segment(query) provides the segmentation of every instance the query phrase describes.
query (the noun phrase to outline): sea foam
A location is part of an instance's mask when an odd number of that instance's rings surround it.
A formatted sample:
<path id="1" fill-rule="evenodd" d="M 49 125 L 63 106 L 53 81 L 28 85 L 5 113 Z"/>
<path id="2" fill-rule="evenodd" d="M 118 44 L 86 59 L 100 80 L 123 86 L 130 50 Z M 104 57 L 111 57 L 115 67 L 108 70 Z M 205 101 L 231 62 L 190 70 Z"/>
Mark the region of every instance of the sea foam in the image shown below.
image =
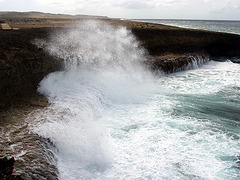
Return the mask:
<path id="1" fill-rule="evenodd" d="M 237 179 L 239 175 L 239 120 L 239 65 L 228 62 L 208 62 L 199 69 L 171 74 L 162 75 L 156 79 L 142 64 L 145 60 L 146 52 L 127 28 L 111 26 L 99 21 L 88 21 L 75 27 L 55 33 L 49 41 L 39 40 L 35 43 L 63 61 L 64 67 L 62 71 L 52 73 L 45 77 L 39 85 L 38 91 L 47 97 L 52 104 L 43 111 L 36 114 L 36 120 L 33 125 L 33 131 L 42 136 L 49 139 L 56 147 L 57 166 L 60 173 L 60 179 Z"/>
<path id="2" fill-rule="evenodd" d="M 109 142 L 111 142 L 110 134 L 106 128 L 104 116 L 104 112 L 116 103 L 125 104 L 142 102 L 154 88 L 152 75 L 142 64 L 146 59 L 146 52 L 129 30 L 123 27 L 115 27 L 99 21 L 87 21 L 72 28 L 57 32 L 53 34 L 50 40 L 38 40 L 34 43 L 49 52 L 50 54 L 59 58 L 63 63 L 64 67 L 63 71 L 51 73 L 43 79 L 39 85 L 38 91 L 46 96 L 52 104 L 48 107 L 44 113 L 38 115 L 39 123 L 33 127 L 33 131 L 44 137 L 49 138 L 56 146 L 58 153 L 59 163 L 58 167 L 62 178 L 70 177 L 70 175 L 76 179 L 81 173 L 84 178 L 92 176 L 90 172 L 93 172 L 105 169 L 113 160 L 114 149 Z M 81 172 L 76 174 L 72 172 L 72 168 Z"/>

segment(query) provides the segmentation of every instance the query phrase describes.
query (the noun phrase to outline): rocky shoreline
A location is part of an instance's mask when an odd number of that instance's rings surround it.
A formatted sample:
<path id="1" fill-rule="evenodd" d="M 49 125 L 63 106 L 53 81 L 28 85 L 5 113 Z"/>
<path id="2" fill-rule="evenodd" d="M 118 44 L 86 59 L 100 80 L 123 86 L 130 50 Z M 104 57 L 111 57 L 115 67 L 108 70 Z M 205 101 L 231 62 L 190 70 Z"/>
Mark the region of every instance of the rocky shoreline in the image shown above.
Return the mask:
<path id="1" fill-rule="evenodd" d="M 1 80 L 0 85 L 0 108 L 5 109 L 8 107 L 21 101 L 25 101 L 29 95 L 35 94 L 37 86 L 41 79 L 48 74 L 61 68 L 61 62 L 33 44 L 34 39 L 46 39 L 50 36 L 52 32 L 60 28 L 30 28 L 32 23 L 36 26 L 36 23 L 40 23 L 42 27 L 45 24 L 43 24 L 36 20 L 36 22 L 31 21 L 25 28 L 21 28 L 18 30 L 0 30 L 0 76 Z M 166 72 L 173 72 L 173 69 L 181 69 L 181 66 L 186 66 L 191 60 L 186 54 L 192 54 L 205 55 L 209 57 L 218 58 L 223 56 L 231 58 L 232 57 L 240 57 L 240 36 L 232 34 L 210 32 L 206 31 L 188 30 L 180 28 L 171 27 L 146 23 L 128 21 L 112 20 L 106 19 L 107 22 L 114 25 L 122 25 L 128 27 L 142 44 L 149 52 L 149 62 L 153 63 L 153 69 L 159 68 Z M 15 27 L 22 27 L 18 20 Z M 10 26 L 14 27 L 14 23 L 12 21 Z"/>
<path id="2" fill-rule="evenodd" d="M 80 23 L 86 20 L 85 18 L 52 18 L 39 18 L 36 17 L 32 18 L 17 18 L 13 19 L 5 16 L 2 19 L 0 14 L 0 22 L 7 23 L 13 28 L 9 30 L 0 29 L 0 108 L 1 116 L 0 124 L 1 130 L 7 124 L 15 123 L 19 121 L 23 121 L 27 114 L 48 106 L 47 99 L 37 93 L 37 88 L 40 81 L 48 74 L 55 71 L 61 70 L 61 60 L 51 56 L 42 49 L 35 46 L 33 42 L 36 39 L 46 39 L 50 37 L 51 33 L 62 28 L 72 27 L 76 22 Z M 223 57 L 231 58 L 240 57 L 240 36 L 238 35 L 197 30 L 184 29 L 168 26 L 130 21 L 125 21 L 116 19 L 100 18 L 101 20 L 113 25 L 117 25 L 125 26 L 130 29 L 140 42 L 142 46 L 148 50 L 148 60 L 145 64 L 154 71 L 158 71 L 170 73 L 183 70 L 189 66 L 193 66 L 193 62 L 197 63 L 203 63 L 213 58 L 215 59 Z M 6 142 L 1 144 L 0 149 L 0 179 L 28 179 L 28 176 L 19 176 L 13 169 L 18 169 L 22 165 L 20 159 L 11 159 L 14 155 L 11 149 L 11 143 Z M 50 164 L 45 164 L 45 169 L 48 174 L 48 179 L 57 179 L 57 169 Z M 41 139 L 33 135 L 29 136 L 29 141 L 23 142 L 26 146 L 32 143 L 35 146 L 39 146 Z M 35 158 L 27 154 L 24 157 L 29 163 L 28 167 L 36 165 L 30 161 Z M 43 174 L 44 168 L 41 171 L 36 167 L 33 174 L 38 172 Z M 39 157 L 44 157 L 45 154 L 39 152 Z M 36 177 L 42 178 L 42 175 L 37 174 Z M 13 132 L 14 139 L 15 137 L 17 132 Z M 46 169 L 50 169 L 48 173 Z M 41 146 L 38 150 L 41 151 Z"/>

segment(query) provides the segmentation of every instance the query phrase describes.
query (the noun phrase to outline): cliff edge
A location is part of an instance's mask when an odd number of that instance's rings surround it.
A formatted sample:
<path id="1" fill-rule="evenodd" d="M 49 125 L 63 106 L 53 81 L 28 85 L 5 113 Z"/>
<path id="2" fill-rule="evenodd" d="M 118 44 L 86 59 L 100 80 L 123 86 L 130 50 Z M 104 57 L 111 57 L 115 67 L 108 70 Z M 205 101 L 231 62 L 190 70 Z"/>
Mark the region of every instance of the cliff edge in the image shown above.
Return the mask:
<path id="1" fill-rule="evenodd" d="M 43 50 L 37 47 L 32 43 L 36 38 L 41 39 L 46 39 L 50 37 L 51 32 L 61 28 L 67 28 L 73 26 L 76 22 L 80 23 L 90 18 L 77 16 L 77 17 L 64 16 L 64 18 L 57 15 L 55 16 L 51 14 L 47 16 L 39 16 L 35 15 L 34 17 L 24 15 L 17 18 L 11 14 L 10 16 L 0 14 L 0 22 L 9 24 L 13 29 L 0 29 L 0 108 L 3 109 L 19 102 L 25 101 L 32 96 L 36 95 L 36 90 L 39 82 L 48 74 L 61 68 L 61 61 L 51 56 Z M 197 54 L 204 55 L 215 58 L 224 57 L 230 58 L 235 57 L 240 57 L 240 35 L 197 30 L 186 29 L 162 25 L 130 21 L 126 21 L 115 19 L 111 19 L 104 17 L 90 17 L 96 18 L 116 26 L 122 25 L 130 29 L 144 47 L 148 50 L 150 58 L 149 59 L 150 67 L 155 70 L 160 69 L 166 72 L 172 72 L 176 69 L 186 65 L 192 60 L 187 57 L 187 54 Z"/>

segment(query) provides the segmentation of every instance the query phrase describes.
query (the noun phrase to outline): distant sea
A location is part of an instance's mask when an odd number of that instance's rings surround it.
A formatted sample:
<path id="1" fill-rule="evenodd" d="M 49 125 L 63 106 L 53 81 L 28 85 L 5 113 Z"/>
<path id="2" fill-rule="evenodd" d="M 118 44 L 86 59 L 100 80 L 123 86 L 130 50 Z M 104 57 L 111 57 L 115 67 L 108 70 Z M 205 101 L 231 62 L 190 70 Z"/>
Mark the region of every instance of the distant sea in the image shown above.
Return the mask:
<path id="1" fill-rule="evenodd" d="M 165 19 L 137 19 L 137 21 L 154 23 L 159 24 L 161 24 L 173 26 L 185 28 L 196 29 L 206 30 L 220 32 L 224 32 L 228 33 L 239 34 L 240 36 L 240 19 L 239 21 L 235 21 L 217 20 L 189 20 Z"/>

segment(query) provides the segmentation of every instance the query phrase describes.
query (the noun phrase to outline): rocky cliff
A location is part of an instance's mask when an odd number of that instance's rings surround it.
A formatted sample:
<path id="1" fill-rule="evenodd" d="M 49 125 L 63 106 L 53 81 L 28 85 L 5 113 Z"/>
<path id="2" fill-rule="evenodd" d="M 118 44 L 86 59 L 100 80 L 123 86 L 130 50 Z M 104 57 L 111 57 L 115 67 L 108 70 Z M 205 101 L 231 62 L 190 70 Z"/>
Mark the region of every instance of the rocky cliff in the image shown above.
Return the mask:
<path id="1" fill-rule="evenodd" d="M 0 108 L 5 108 L 18 102 L 26 100 L 27 98 L 36 93 L 37 86 L 41 79 L 49 73 L 60 69 L 61 65 L 60 60 L 47 54 L 44 50 L 38 48 L 32 43 L 34 39 L 39 38 L 47 39 L 53 31 L 54 31 L 60 27 L 50 28 L 48 25 L 62 20 L 51 19 L 46 20 L 32 19 L 31 21 L 23 22 L 19 20 L 7 22 L 14 28 L 21 28 L 18 30 L 0 30 Z M 109 23 L 115 25 L 123 25 L 132 30 L 132 31 L 142 44 L 148 51 L 150 56 L 148 64 L 153 70 L 160 69 L 166 72 L 172 72 L 176 69 L 181 69 L 181 67 L 188 65 L 193 59 L 185 54 L 197 54 L 215 57 L 219 57 L 223 56 L 230 57 L 240 57 L 240 36 L 238 35 L 212 32 L 196 30 L 192 30 L 153 24 L 129 21 L 125 21 L 105 19 Z M 46 22 L 48 28 L 38 28 L 46 26 Z"/>
<path id="2" fill-rule="evenodd" d="M 133 32 L 139 39 L 143 44 L 144 47 L 149 51 L 150 55 L 157 56 L 155 55 L 170 54 L 168 53 L 174 54 L 197 53 L 206 53 L 213 57 L 233 57 L 237 56 L 240 57 L 240 35 L 231 34 L 198 30 L 184 29 L 180 28 L 172 29 L 160 29 L 138 28 L 133 28 Z"/>
<path id="3" fill-rule="evenodd" d="M 9 31 L 5 30 L 0 31 L 0 96 L 0 108 L 5 108 L 12 104 L 14 104 L 25 100 L 29 97 L 36 92 L 37 86 L 40 80 L 50 72 L 58 70 L 60 67 L 60 63 L 55 58 L 50 56 L 42 50 L 37 48 L 32 42 L 36 37 L 40 37 L 39 38 L 48 36 L 49 29 L 30 29 L 26 30 Z"/>

